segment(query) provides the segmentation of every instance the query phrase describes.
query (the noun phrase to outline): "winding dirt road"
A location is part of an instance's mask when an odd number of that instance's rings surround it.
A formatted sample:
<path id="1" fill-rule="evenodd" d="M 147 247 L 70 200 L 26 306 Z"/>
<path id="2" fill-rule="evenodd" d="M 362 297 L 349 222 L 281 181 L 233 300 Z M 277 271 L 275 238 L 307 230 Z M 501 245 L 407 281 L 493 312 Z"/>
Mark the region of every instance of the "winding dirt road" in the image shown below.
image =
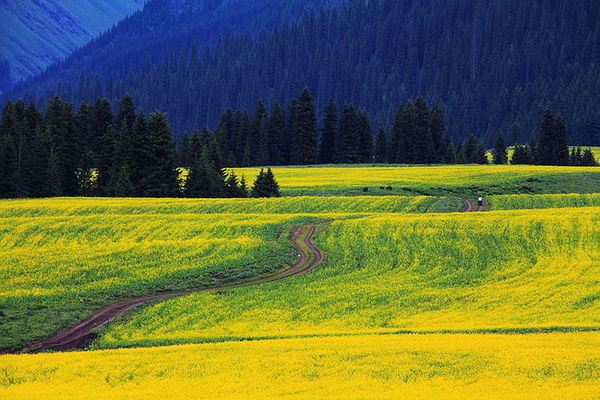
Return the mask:
<path id="1" fill-rule="evenodd" d="M 96 337 L 95 330 L 113 320 L 129 310 L 146 303 L 158 300 L 171 298 L 199 292 L 211 292 L 234 288 L 252 286 L 278 281 L 307 273 L 317 268 L 324 261 L 324 256 L 312 243 L 312 238 L 316 230 L 316 226 L 298 227 L 292 234 L 291 243 L 300 255 L 297 263 L 284 270 L 268 276 L 238 283 L 224 285 L 208 289 L 145 296 L 123 301 L 109 306 L 93 315 L 83 322 L 65 331 L 50 338 L 35 342 L 20 351 L 33 353 L 51 350 L 61 351 L 86 347 Z"/>

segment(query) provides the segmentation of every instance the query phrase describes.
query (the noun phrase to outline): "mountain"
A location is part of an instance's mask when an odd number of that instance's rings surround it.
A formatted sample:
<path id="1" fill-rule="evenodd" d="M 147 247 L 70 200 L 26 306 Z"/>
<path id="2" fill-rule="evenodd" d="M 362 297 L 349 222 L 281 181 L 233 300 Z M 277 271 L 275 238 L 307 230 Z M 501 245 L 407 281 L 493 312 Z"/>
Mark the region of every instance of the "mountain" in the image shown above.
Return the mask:
<path id="1" fill-rule="evenodd" d="M 46 78 L 21 87 L 14 94 L 34 93 L 38 99 L 56 91 L 74 103 L 104 95 L 114 100 L 129 91 L 145 110 L 166 110 L 177 133 L 215 123 L 226 108 L 252 109 L 260 97 L 269 105 L 276 100 L 287 102 L 305 86 L 310 88 L 321 111 L 328 99 L 360 105 L 373 116 L 376 124 L 389 126 L 397 106 L 420 95 L 446 109 L 450 134 L 459 140 L 472 132 L 489 142 L 502 129 L 510 143 L 525 142 L 538 127 L 543 110 L 548 107 L 563 115 L 568 123 L 572 144 L 592 145 L 600 142 L 597 126 L 600 121 L 600 5 L 597 0 L 579 0 L 575 8 L 571 0 L 496 1 L 492 0 L 352 0 L 341 8 L 305 12 L 302 19 L 277 25 L 261 35 L 225 35 L 210 52 L 199 52 L 194 46 L 184 45 L 180 50 L 125 76 L 109 78 L 103 74 L 83 74 L 77 84 L 71 84 L 74 76 L 60 78 L 60 74 L 49 73 Z M 163 35 L 177 35 L 154 23 L 148 26 L 159 44 Z M 182 22 L 180 32 L 193 32 Z M 257 10 L 248 9 L 249 15 L 256 15 Z"/>
<path id="2" fill-rule="evenodd" d="M 18 80 L 26 78 L 40 72 L 53 63 L 63 58 L 79 47 L 85 44 L 120 20 L 142 8 L 147 0 L 96 0 L 92 1 L 70 0 L 0 0 L 0 58 L 4 59 L 4 69 L 0 64 L 0 81 L 7 82 L 6 63 L 10 66 L 11 79 Z"/>
<path id="3" fill-rule="evenodd" d="M 208 46 L 214 45 L 223 35 L 243 33 L 255 38 L 265 30 L 281 24 L 289 20 L 296 21 L 302 16 L 305 10 L 340 5 L 348 0 L 263 0 L 259 1 L 241 0 L 150 0 L 143 10 L 122 21 L 107 32 L 72 54 L 64 60 L 51 66 L 41 75 L 29 81 L 16 90 L 21 93 L 29 91 L 33 87 L 50 87 L 58 83 L 78 80 L 82 71 L 89 75 L 97 75 L 105 81 L 138 71 L 145 65 L 153 65 L 163 60 L 169 52 L 176 52 L 181 48 L 189 48 L 194 44 L 199 51 Z"/>

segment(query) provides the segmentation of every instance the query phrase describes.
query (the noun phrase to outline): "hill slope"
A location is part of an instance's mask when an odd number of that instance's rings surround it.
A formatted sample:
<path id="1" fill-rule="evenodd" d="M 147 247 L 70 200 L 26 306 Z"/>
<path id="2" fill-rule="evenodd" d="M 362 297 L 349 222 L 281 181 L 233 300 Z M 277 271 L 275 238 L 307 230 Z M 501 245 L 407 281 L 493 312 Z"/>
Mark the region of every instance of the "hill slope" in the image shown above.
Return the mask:
<path id="1" fill-rule="evenodd" d="M 147 0 L 101 0 L 89 1 L 67 0 L 28 0 L 12 1 L 0 1 L 0 18 L 2 25 L 0 39 L 0 53 L 10 66 L 12 79 L 18 80 L 29 77 L 40 72 L 51 64 L 61 59 L 89 41 L 118 21 L 142 8 Z"/>
<path id="2" fill-rule="evenodd" d="M 600 64 L 600 10 L 595 0 L 581 0 L 575 8 L 570 0 L 540 0 L 535 2 L 478 0 L 465 2 L 461 0 L 380 0 L 370 1 L 354 0 L 340 10 L 307 14 L 300 22 L 279 27 L 256 40 L 242 37 L 230 37 L 222 41 L 213 54 L 202 56 L 188 48 L 187 54 L 168 57 L 159 64 L 122 79 L 108 79 L 102 71 L 97 85 L 92 74 L 73 86 L 65 83 L 76 79 L 74 63 L 64 76 L 53 73 L 18 89 L 16 94 L 32 91 L 40 95 L 51 89 L 76 102 L 106 95 L 114 100 L 124 92 L 131 92 L 146 110 L 160 109 L 167 112 L 178 133 L 214 123 L 227 107 L 251 109 L 260 97 L 270 104 L 276 100 L 287 102 L 305 86 L 310 87 L 321 108 L 331 98 L 342 104 L 348 102 L 364 107 L 374 116 L 377 124 L 390 124 L 394 109 L 401 103 L 420 95 L 446 108 L 451 134 L 460 138 L 472 131 L 490 139 L 502 128 L 511 142 L 526 141 L 537 125 L 545 107 L 553 108 L 566 117 L 574 144 L 591 145 L 600 141 Z M 166 33 L 170 48 L 176 48 L 177 41 L 169 39 L 178 31 L 202 38 L 183 23 Z M 126 66 L 131 58 L 129 52 L 110 60 L 116 70 Z M 254 22 L 259 10 L 246 9 Z M 150 28 L 160 32 L 161 27 L 151 24 Z M 96 52 L 90 48 L 90 58 Z"/>

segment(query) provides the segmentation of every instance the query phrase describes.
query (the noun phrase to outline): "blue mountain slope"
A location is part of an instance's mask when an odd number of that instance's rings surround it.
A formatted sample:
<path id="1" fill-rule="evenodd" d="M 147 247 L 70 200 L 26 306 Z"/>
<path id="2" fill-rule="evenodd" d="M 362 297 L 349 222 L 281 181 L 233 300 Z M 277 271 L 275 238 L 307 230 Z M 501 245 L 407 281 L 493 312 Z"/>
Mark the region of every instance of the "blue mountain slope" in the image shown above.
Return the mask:
<path id="1" fill-rule="evenodd" d="M 142 8 L 147 0 L 0 0 L 0 56 L 10 64 L 11 77 L 15 80 L 23 79 L 40 72 L 48 66 L 66 56 L 112 26 L 112 25 Z"/>
<path id="2" fill-rule="evenodd" d="M 70 82 L 78 80 L 82 72 L 89 76 L 97 76 L 101 79 L 116 78 L 128 73 L 137 72 L 147 63 L 151 65 L 163 60 L 169 52 L 177 52 L 183 48 L 188 48 L 193 43 L 197 43 L 201 52 L 203 46 L 215 43 L 226 34 L 245 34 L 256 37 L 268 29 L 289 21 L 296 21 L 304 14 L 305 10 L 336 6 L 345 3 L 349 0 L 149 0 L 143 10 L 123 20 L 117 25 L 68 57 L 64 60 L 49 67 L 45 72 L 15 89 L 14 94 L 21 94 L 37 90 L 41 85 L 46 86 L 58 82 Z"/>

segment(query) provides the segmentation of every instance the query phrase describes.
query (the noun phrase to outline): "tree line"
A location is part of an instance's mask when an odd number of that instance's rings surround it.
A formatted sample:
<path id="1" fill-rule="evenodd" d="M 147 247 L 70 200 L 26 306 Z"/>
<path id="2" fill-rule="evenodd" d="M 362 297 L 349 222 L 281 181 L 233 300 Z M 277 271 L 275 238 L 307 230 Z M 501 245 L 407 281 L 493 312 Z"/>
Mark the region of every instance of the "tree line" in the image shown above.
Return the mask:
<path id="1" fill-rule="evenodd" d="M 252 188 L 248 188 L 245 178 L 239 179 L 234 172 L 226 173 L 214 140 L 210 138 L 194 137 L 195 143 L 194 153 L 189 155 L 190 165 L 187 179 L 181 179 L 180 160 L 173 135 L 165 114 L 155 111 L 148 116 L 138 111 L 131 96 L 125 94 L 114 111 L 108 99 L 99 99 L 93 104 L 83 103 L 75 113 L 71 105 L 57 96 L 52 99 L 44 113 L 31 103 L 27 105 L 21 100 L 5 103 L 0 124 L 0 197 L 7 198 L 68 196 L 161 197 L 275 197 L 280 195 L 277 183 L 271 170 L 261 171 Z"/>
<path id="2" fill-rule="evenodd" d="M 262 171 L 250 190 L 245 178 L 226 172 L 225 167 L 242 167 L 276 165 L 347 164 L 391 163 L 406 164 L 488 164 L 487 152 L 482 141 L 472 135 L 456 146 L 447 133 L 444 111 L 438 106 L 430 107 L 423 97 L 399 106 L 389 133 L 385 128 L 373 129 L 368 112 L 347 103 L 340 111 L 334 101 L 326 105 L 323 121 L 319 122 L 313 97 L 307 88 L 290 102 L 287 112 L 278 102 L 268 113 L 263 102 L 258 101 L 254 115 L 241 111 L 225 111 L 213 132 L 207 128 L 185 135 L 178 150 L 165 113 L 154 112 L 147 116 L 138 110 L 131 95 L 124 95 L 114 109 L 108 99 L 99 99 L 93 104 L 82 103 L 75 112 L 72 105 L 55 96 L 43 113 L 32 103 L 27 105 L 21 100 L 5 103 L 0 124 L 0 197 L 38 197 L 61 196 L 213 197 L 280 196 L 277 182 L 271 170 Z M 563 165 L 597 165 L 591 150 L 576 149 L 569 151 L 565 120 L 547 111 L 542 119 L 540 139 L 533 138 L 528 145 L 516 145 L 511 162 L 517 164 Z M 493 154 L 494 163 L 500 164 L 509 162 L 508 148 L 502 134 L 498 136 Z M 181 180 L 181 167 L 185 167 L 186 177 Z"/>

